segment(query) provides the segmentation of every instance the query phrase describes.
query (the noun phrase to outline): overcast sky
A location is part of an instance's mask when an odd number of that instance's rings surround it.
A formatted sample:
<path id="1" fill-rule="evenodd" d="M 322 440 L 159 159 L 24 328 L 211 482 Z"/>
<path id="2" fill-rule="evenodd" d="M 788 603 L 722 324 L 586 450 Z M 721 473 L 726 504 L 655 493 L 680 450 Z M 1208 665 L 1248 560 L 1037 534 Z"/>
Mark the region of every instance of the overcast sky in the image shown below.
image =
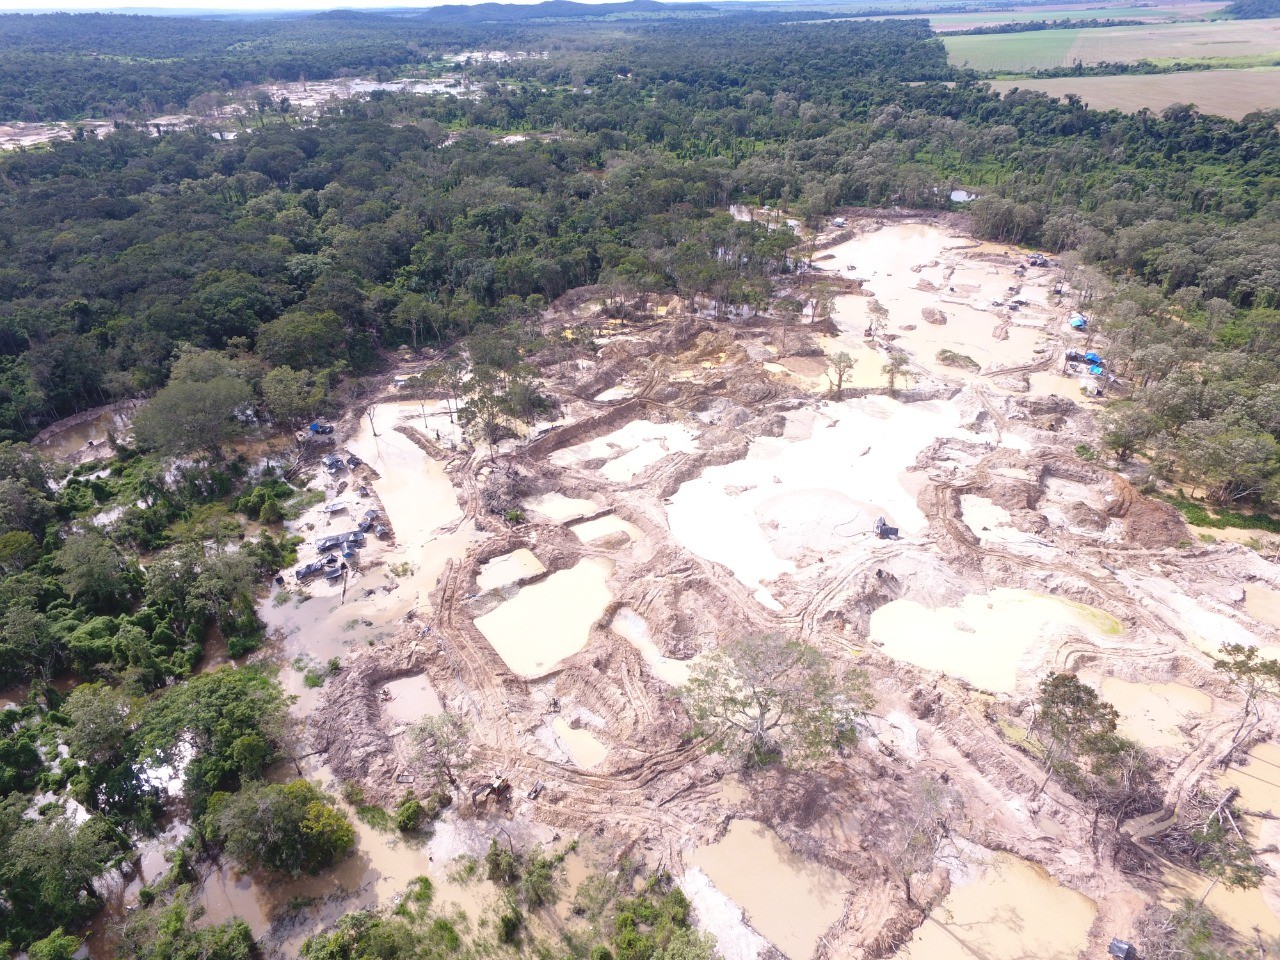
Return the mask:
<path id="1" fill-rule="evenodd" d="M 164 10 L 238 11 L 251 10 L 258 12 L 279 10 L 384 9 L 394 7 L 420 8 L 448 3 L 469 3 L 478 0 L 327 0 L 226 0 L 190 0 L 186 3 L 176 0 L 115 0 L 109 3 L 102 0 L 0 0 L 0 12 L 94 11 L 105 12 L 124 10 L 134 12 L 144 9 L 159 11 Z M 505 0 L 505 2 L 536 2 L 536 0 Z"/>

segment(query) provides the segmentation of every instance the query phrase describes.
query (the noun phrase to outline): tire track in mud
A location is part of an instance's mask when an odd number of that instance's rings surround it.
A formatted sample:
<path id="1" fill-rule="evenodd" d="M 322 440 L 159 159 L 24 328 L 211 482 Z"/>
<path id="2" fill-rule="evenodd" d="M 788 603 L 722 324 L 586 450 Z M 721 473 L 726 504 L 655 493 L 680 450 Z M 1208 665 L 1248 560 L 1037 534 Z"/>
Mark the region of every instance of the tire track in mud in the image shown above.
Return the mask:
<path id="1" fill-rule="evenodd" d="M 702 818 L 693 810 L 683 814 L 678 810 L 714 787 L 714 771 L 697 743 L 647 752 L 626 741 L 609 745 L 614 756 L 629 755 L 630 759 L 597 774 L 539 756 L 519 744 L 527 741 L 526 727 L 512 718 L 537 716 L 539 709 L 530 698 L 529 683 L 514 675 L 461 610 L 460 603 L 471 572 L 472 562 L 451 560 L 434 598 L 437 612 L 432 625 L 444 644 L 428 671 L 437 688 L 459 689 L 479 718 L 476 726 L 486 731 L 485 743 L 475 743 L 473 751 L 480 765 L 498 771 L 512 780 L 515 790 L 527 790 L 540 780 L 545 789 L 538 801 L 538 818 L 555 825 L 591 830 L 605 822 L 632 835 L 632 840 L 665 837 L 671 845 L 664 858 L 671 860 L 677 840 L 697 829 Z M 652 696 L 642 690 L 624 673 L 624 694 L 641 725 L 653 724 Z M 558 796 L 568 798 L 566 803 L 547 802 Z M 662 780 L 675 779 L 663 790 Z"/>
<path id="2" fill-rule="evenodd" d="M 1056 542 L 1061 536 L 1055 537 L 1055 559 L 1051 561 L 991 543 L 984 543 L 963 520 L 960 498 L 966 494 L 981 495 L 992 481 L 988 456 L 976 464 L 971 475 L 961 481 L 932 480 L 927 491 L 920 497 L 920 505 L 930 526 L 943 536 L 938 543 L 952 546 L 956 553 L 970 561 L 976 569 L 983 570 L 993 562 L 1001 562 L 1013 569 L 1032 569 L 1055 578 L 1070 577 L 1085 583 L 1106 604 L 1123 612 L 1107 611 L 1158 634 L 1164 626 L 1143 607 L 1123 585 L 1116 582 L 1112 573 L 1104 577 L 1071 560 L 1080 547 L 1086 546 L 1099 556 L 1111 553 L 1126 555 L 1131 551 L 1112 548 L 1108 545 L 1073 542 L 1064 545 Z M 1054 468 L 1062 469 L 1056 458 L 1042 462 L 1041 478 L 1035 482 L 1043 489 L 1044 475 L 1055 475 Z M 1129 505 L 1125 503 L 1118 507 L 1122 510 Z"/>
<path id="3" fill-rule="evenodd" d="M 1129 632 L 1140 631 L 1154 639 L 1142 642 L 1131 639 L 1112 648 L 1078 639 L 1061 639 L 1047 652 L 1047 668 L 1073 672 L 1081 660 L 1092 665 L 1113 664 L 1133 674 L 1135 665 L 1152 664 L 1156 675 L 1167 674 L 1170 658 L 1188 660 L 1175 671 L 1179 679 L 1192 680 L 1188 673 L 1209 673 L 1198 657 L 1185 648 L 1194 646 L 1180 629 L 1143 603 L 1143 597 L 1114 577 L 1097 574 L 1075 560 L 1084 552 L 1108 569 L 1107 557 L 1119 564 L 1141 557 L 1159 557 L 1173 561 L 1167 549 L 1146 548 L 1125 543 L 1101 544 L 1084 541 L 1059 545 L 1053 562 L 982 542 L 962 520 L 959 497 L 967 493 L 981 493 L 990 481 L 989 458 L 984 458 L 965 481 L 936 481 L 921 499 L 928 519 L 957 551 L 983 568 L 997 562 L 1016 569 L 1032 569 L 1059 579 L 1070 578 L 1085 584 L 1101 601 L 1094 604 L 1119 618 Z M 1221 764 L 1222 732 L 1233 727 L 1233 721 L 1223 720 L 1201 729 L 1194 747 L 1174 764 L 1165 785 L 1165 805 L 1174 808 Z M 1116 518 L 1125 516 L 1140 496 L 1131 486 L 1109 473 L 1059 456 L 1042 461 L 1040 486 L 1048 475 L 1093 485 L 1110 481 L 1113 499 L 1109 510 Z M 1196 556 L 1178 556 L 1174 566 L 1196 561 Z M 1172 633 L 1179 641 L 1162 640 Z M 1006 755 L 1014 748 L 1005 744 Z"/>

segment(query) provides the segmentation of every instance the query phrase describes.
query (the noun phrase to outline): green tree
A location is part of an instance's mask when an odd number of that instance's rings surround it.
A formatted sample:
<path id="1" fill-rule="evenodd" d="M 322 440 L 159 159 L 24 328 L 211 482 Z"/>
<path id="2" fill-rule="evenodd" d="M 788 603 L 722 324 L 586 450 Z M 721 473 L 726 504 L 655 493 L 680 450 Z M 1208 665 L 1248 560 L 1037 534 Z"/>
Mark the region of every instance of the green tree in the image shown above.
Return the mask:
<path id="1" fill-rule="evenodd" d="M 1262 653 L 1258 647 L 1226 642 L 1220 649 L 1221 656 L 1214 659 L 1214 669 L 1225 675 L 1232 684 L 1244 694 L 1241 718 L 1226 754 L 1228 758 L 1236 747 L 1261 721 L 1260 703 L 1280 696 L 1280 663 Z"/>
<path id="2" fill-rule="evenodd" d="M 0 935 L 22 948 L 58 929 L 78 926 L 101 906 L 92 882 L 121 848 L 118 832 L 102 817 L 93 817 L 79 826 L 63 815 L 32 820 L 22 816 L 29 798 L 16 792 L 0 803 L 0 894 L 9 910 L 0 912 Z"/>
<path id="3" fill-rule="evenodd" d="M 11 604 L 4 615 L 0 632 L 0 675 L 13 677 L 51 679 L 65 657 L 66 650 L 55 634 L 47 618 L 36 609 L 32 601 L 24 600 Z"/>
<path id="4" fill-rule="evenodd" d="M 1041 681 L 1036 706 L 1037 713 L 1028 737 L 1034 733 L 1043 746 L 1047 776 L 1040 789 L 1044 789 L 1050 777 L 1057 777 L 1068 791 L 1090 803 L 1094 810 L 1093 828 L 1095 839 L 1101 816 L 1111 814 L 1117 824 L 1124 818 L 1159 806 L 1159 793 L 1150 759 L 1140 745 L 1117 734 L 1118 710 L 1072 674 L 1055 673 Z"/>
<path id="5" fill-rule="evenodd" d="M 231 856 L 246 867 L 263 868 L 296 876 L 305 873 L 315 873 L 345 859 L 355 848 L 355 831 L 344 812 L 335 806 L 333 800 L 308 781 L 299 779 L 286 784 L 251 783 L 234 794 L 219 793 L 211 799 L 204 823 L 209 834 Z"/>
<path id="6" fill-rule="evenodd" d="M 1179 446 L 1183 467 L 1191 478 L 1206 487 L 1211 500 L 1220 504 L 1256 497 L 1268 491 L 1280 468 L 1280 442 L 1270 435 L 1247 424 L 1227 423 L 1216 419 L 1188 423 L 1180 435 Z"/>
<path id="7" fill-rule="evenodd" d="M 313 312 L 294 310 L 286 313 L 264 325 L 258 330 L 255 351 L 273 366 L 288 366 L 296 370 L 325 368 L 344 357 L 345 336 L 343 320 L 332 309 Z"/>
<path id="8" fill-rule="evenodd" d="M 489 369 L 476 370 L 466 385 L 466 399 L 458 411 L 458 422 L 464 426 L 477 428 L 481 437 L 489 444 L 491 458 L 496 444 L 504 434 L 506 413 L 506 396 L 505 387 L 497 372 Z"/>
<path id="9" fill-rule="evenodd" d="M 851 373 L 856 364 L 856 360 L 847 352 L 843 351 L 837 353 L 830 358 L 830 365 L 834 375 L 832 378 L 836 400 L 842 399 L 845 380 Z"/>
<path id="10" fill-rule="evenodd" d="M 418 829 L 426 815 L 426 808 L 412 794 L 408 794 L 397 806 L 393 819 L 397 829 L 403 832 L 410 832 Z"/>
<path id="11" fill-rule="evenodd" d="M 71 536 L 57 553 L 56 562 L 61 571 L 60 582 L 73 601 L 98 609 L 107 610 L 125 603 L 132 591 L 136 572 L 105 537 L 97 533 L 85 533 Z"/>
<path id="12" fill-rule="evenodd" d="M 702 933 L 688 926 L 673 932 L 667 942 L 654 953 L 652 960 L 718 960 L 719 956 L 717 952 L 715 939 L 710 935 Z"/>
<path id="13" fill-rule="evenodd" d="M 466 720 L 457 714 L 445 712 L 434 716 L 429 716 L 410 730 L 411 739 L 416 743 L 416 756 L 419 761 L 432 767 L 438 778 L 456 786 L 458 776 L 470 767 L 470 727 Z"/>
<path id="14" fill-rule="evenodd" d="M 199 914 L 192 905 L 190 895 L 182 888 L 171 903 L 131 912 L 123 926 L 119 956 L 135 957 L 139 960 L 256 960 L 260 955 L 247 922 L 237 918 L 215 925 L 197 925 Z"/>
<path id="15" fill-rule="evenodd" d="M 880 371 L 886 376 L 890 395 L 896 397 L 898 380 L 910 363 L 905 354 L 898 352 L 892 352 Z"/>
<path id="16" fill-rule="evenodd" d="M 34 562 L 29 542 L 24 536 L 8 537 L 12 532 L 24 532 L 37 542 L 43 539 L 46 525 L 53 519 L 54 503 L 49 499 L 50 479 L 49 465 L 39 453 L 26 443 L 0 442 L 0 532 L 7 536 L 0 543 L 0 563 L 8 573 Z"/>
<path id="17" fill-rule="evenodd" d="M 1112 451 L 1120 462 L 1128 461 L 1134 453 L 1140 450 L 1160 428 L 1155 416 L 1141 406 L 1131 402 L 1123 402 L 1108 408 L 1103 414 L 1103 445 Z"/>
<path id="18" fill-rule="evenodd" d="M 280 366 L 273 369 L 264 376 L 262 383 L 262 393 L 267 410 L 276 421 L 296 426 L 311 418 L 319 410 L 325 399 L 326 390 L 321 378 L 307 370 L 296 370 L 288 366 Z"/>
<path id="19" fill-rule="evenodd" d="M 753 766 L 778 758 L 801 762 L 820 758 L 838 747 L 856 742 L 856 722 L 871 704 L 867 675 L 854 669 L 840 676 L 817 648 L 798 641 L 789 641 L 777 634 L 751 634 L 721 646 L 696 665 L 680 693 L 693 722 L 695 735 L 708 737 L 713 749 L 725 751 Z"/>
<path id="20" fill-rule="evenodd" d="M 226 379 L 240 379 L 253 386 L 261 380 L 264 372 L 262 363 L 254 357 L 233 357 L 224 351 L 198 348 L 182 345 L 170 371 L 170 382 L 206 383 Z"/>
<path id="21" fill-rule="evenodd" d="M 74 757 L 96 764 L 117 760 L 121 757 L 137 716 L 137 705 L 135 698 L 122 689 L 99 682 L 78 685 L 71 692 L 60 710 L 72 723 L 65 733 L 67 745 Z"/>
<path id="22" fill-rule="evenodd" d="M 913 878 L 933 871 L 943 844 L 949 834 L 949 821 L 963 810 L 963 798 L 954 788 L 927 773 L 912 773 L 902 785 L 902 791 L 895 796 L 893 817 L 883 830 L 877 832 L 875 842 L 901 880 L 908 904 L 918 905 L 912 885 Z"/>
<path id="23" fill-rule="evenodd" d="M 1200 901 L 1201 906 L 1219 882 L 1229 890 L 1251 889 L 1260 885 L 1269 872 L 1257 859 L 1251 846 L 1236 828 L 1229 831 L 1221 816 L 1221 807 L 1204 827 L 1191 833 L 1195 846 L 1194 856 L 1200 869 L 1213 879 Z"/>
<path id="24" fill-rule="evenodd" d="M 179 685 L 166 689 L 160 697 L 146 705 L 132 740 L 139 756 L 157 755 L 171 762 L 176 757 L 181 743 L 197 751 L 186 767 L 186 797 L 199 817 L 213 791 L 235 789 L 242 783 L 262 776 L 269 763 L 281 755 L 281 745 L 288 741 L 286 709 L 281 689 L 272 677 L 255 667 L 225 667 L 198 675 Z"/>
<path id="25" fill-rule="evenodd" d="M 137 442 L 146 449 L 155 449 L 167 455 L 181 455 L 203 450 L 216 458 L 220 456 L 222 444 L 231 436 L 236 427 L 236 415 L 252 408 L 253 396 L 250 386 L 242 380 L 230 377 L 219 377 L 205 382 L 178 381 L 169 383 L 140 411 L 134 421 L 134 432 Z"/>
<path id="26" fill-rule="evenodd" d="M 11 530 L 0 535 L 0 572 L 7 574 L 19 572 L 34 563 L 40 553 L 39 545 L 32 534 L 24 530 Z"/>
<path id="27" fill-rule="evenodd" d="M 516 883 L 520 876 L 521 861 L 519 857 L 510 846 L 500 845 L 496 837 L 491 840 L 485 856 L 485 862 L 488 879 L 495 884 L 512 885 Z"/>
<path id="28" fill-rule="evenodd" d="M 519 880 L 519 891 L 529 909 L 534 909 L 557 902 L 559 898 L 558 878 L 563 858 L 546 856 L 540 847 L 534 847 L 524 859 L 523 866 Z"/>
<path id="29" fill-rule="evenodd" d="M 28 948 L 27 955 L 30 960 L 72 960 L 81 945 L 82 940 L 76 936 L 65 933 L 60 926 L 46 937 L 34 943 Z"/>

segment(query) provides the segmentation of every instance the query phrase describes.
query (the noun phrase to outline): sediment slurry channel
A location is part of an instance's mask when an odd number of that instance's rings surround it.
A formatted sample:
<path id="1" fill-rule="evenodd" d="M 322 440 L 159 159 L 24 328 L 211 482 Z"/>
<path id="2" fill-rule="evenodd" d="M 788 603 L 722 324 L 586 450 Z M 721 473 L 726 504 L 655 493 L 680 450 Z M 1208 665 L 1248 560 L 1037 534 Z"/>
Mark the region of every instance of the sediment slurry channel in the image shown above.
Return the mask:
<path id="1" fill-rule="evenodd" d="M 561 404 L 558 419 L 498 445 L 470 448 L 441 401 L 401 404 L 393 388 L 339 425 L 339 446 L 363 460 L 352 476 L 313 481 L 354 515 L 375 509 L 389 531 L 364 549 L 344 581 L 286 586 L 263 605 L 314 769 L 385 804 L 424 774 L 407 727 L 442 710 L 468 721 L 476 762 L 458 795 L 499 774 L 513 786 L 500 804 L 456 803 L 424 849 L 404 850 L 361 832 L 368 870 L 397 878 L 412 866 L 437 878 L 451 856 L 479 853 L 498 827 L 527 843 L 590 836 L 602 867 L 624 854 L 678 877 L 726 957 L 985 958 L 1096 955 L 1151 902 L 1169 898 L 1181 880 L 1122 871 L 1122 860 L 1159 857 L 1140 840 L 1126 841 L 1125 855 L 1094 841 L 1090 811 L 1045 779 L 1037 759 L 1018 744 L 1038 680 L 1053 670 L 1075 670 L 1118 703 L 1127 729 L 1147 729 L 1170 806 L 1215 778 L 1241 703 L 1210 663 L 1219 636 L 1275 646 L 1280 571 L 1244 546 L 1200 544 L 1168 505 L 1142 497 L 1125 478 L 1077 455 L 1078 446 L 1097 442 L 1096 410 L 1062 360 L 1086 341 L 1067 324 L 1075 296 L 1056 265 L 1028 266 L 1027 251 L 971 241 L 952 219 L 862 219 L 840 235 L 817 237 L 813 268 L 791 279 L 799 298 L 823 281 L 839 281 L 830 316 L 784 321 L 766 312 L 721 319 L 712 304 L 638 299 L 622 323 L 597 299 L 573 298 L 543 316 L 548 332 L 590 323 L 601 333 L 576 363 L 546 364 L 544 388 Z M 871 673 L 878 707 L 857 748 L 811 769 L 743 775 L 690 738 L 678 691 L 699 656 L 748 631 L 784 632 Z M 885 846 L 920 779 L 945 782 L 962 798 L 936 865 L 905 895 Z M 319 504 L 293 525 L 308 541 L 347 522 Z M 332 905 L 302 915 L 272 942 L 282 949 L 333 917 Z M 334 658 L 343 666 L 315 691 L 288 665 Z M 349 904 L 388 903 L 395 885 L 355 877 Z M 845 351 L 857 361 L 837 398 L 830 358 Z M 743 888 L 734 877 L 748 861 L 766 892 Z M 1270 877 L 1255 897 L 1274 904 L 1280 881 Z M 878 518 L 899 529 L 891 540 L 874 535 Z M 892 385 L 883 368 L 901 356 Z"/>

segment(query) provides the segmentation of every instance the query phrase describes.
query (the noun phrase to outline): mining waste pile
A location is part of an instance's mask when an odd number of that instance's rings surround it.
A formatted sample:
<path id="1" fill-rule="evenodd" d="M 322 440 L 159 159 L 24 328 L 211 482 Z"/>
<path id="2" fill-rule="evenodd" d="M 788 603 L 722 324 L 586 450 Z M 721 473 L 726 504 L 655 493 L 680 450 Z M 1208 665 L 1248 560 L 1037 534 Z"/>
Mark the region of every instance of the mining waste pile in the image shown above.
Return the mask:
<path id="1" fill-rule="evenodd" d="M 469 722 L 474 765 L 430 842 L 415 850 L 361 826 L 359 854 L 335 876 L 268 892 L 231 873 L 206 880 L 204 899 L 212 919 L 239 912 L 282 954 L 347 909 L 392 903 L 410 877 L 426 872 L 440 883 L 440 897 L 477 917 L 494 891 L 449 880 L 455 857 L 482 854 L 493 835 L 557 850 L 578 839 L 570 870 L 607 869 L 624 856 L 674 876 L 727 960 L 768 957 L 1050 958 L 1103 955 L 1112 936 L 1129 937 L 1147 905 L 1205 893 L 1209 880 L 1167 865 L 1136 826 L 1099 840 L 1090 808 L 1046 780 L 1040 762 L 1020 746 L 1039 679 L 1054 671 L 1074 671 L 1119 708 L 1122 728 L 1155 756 L 1169 810 L 1193 792 L 1238 784 L 1245 809 L 1275 810 L 1280 756 L 1265 742 L 1224 775 L 1219 762 L 1237 727 L 1241 698 L 1211 666 L 1223 641 L 1280 651 L 1280 570 L 1243 545 L 1202 543 L 1174 510 L 1079 452 L 1097 444 L 1096 375 L 1063 369 L 1067 351 L 1105 351 L 1105 343 L 1070 325 L 1076 297 L 1059 266 L 1018 249 L 972 241 L 951 219 L 862 219 L 837 236 L 818 237 L 812 264 L 779 292 L 810 301 L 834 289 L 833 307 L 786 319 L 680 300 L 647 300 L 616 316 L 605 297 L 576 296 L 546 313 L 546 333 L 591 327 L 594 347 L 541 369 L 559 416 L 497 446 L 467 444 L 445 399 L 405 402 L 393 387 L 337 425 L 337 451 L 357 464 L 311 481 L 326 497 L 291 526 L 308 541 L 351 530 L 363 517 L 380 526 L 339 577 L 287 582 L 263 602 L 276 656 L 284 664 L 343 665 L 317 690 L 294 668 L 281 671 L 303 729 L 302 767 L 334 789 L 355 782 L 370 799 L 393 803 L 424 774 L 409 731 L 422 718 L 448 711 Z M 748 632 L 779 632 L 871 674 L 876 702 L 858 746 L 811 769 L 744 772 L 694 742 L 677 693 L 702 655 Z M 952 797 L 933 864 L 904 888 L 893 851 L 920 791 L 940 783 Z M 1207 904 L 1243 936 L 1280 936 L 1280 879 L 1250 891 L 1211 890 Z M 497 802 L 464 799 L 496 776 L 512 786 Z M 837 398 L 830 358 L 843 351 L 855 362 Z M 271 906 L 302 897 L 314 904 L 273 925 Z M 1248 818 L 1266 845 L 1275 821 Z"/>

